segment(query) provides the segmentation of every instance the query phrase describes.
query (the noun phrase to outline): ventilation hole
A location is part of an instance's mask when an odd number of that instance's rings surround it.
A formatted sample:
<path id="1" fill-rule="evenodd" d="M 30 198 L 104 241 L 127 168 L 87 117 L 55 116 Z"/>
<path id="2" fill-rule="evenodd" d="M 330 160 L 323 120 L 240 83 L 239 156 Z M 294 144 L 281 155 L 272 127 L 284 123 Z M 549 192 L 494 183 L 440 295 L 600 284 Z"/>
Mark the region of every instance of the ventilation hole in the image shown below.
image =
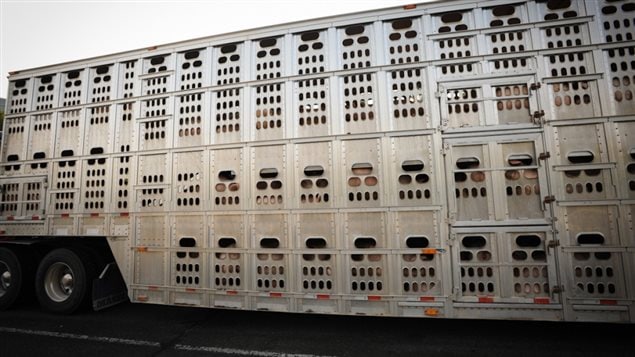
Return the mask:
<path id="1" fill-rule="evenodd" d="M 498 17 L 505 16 L 509 16 L 513 14 L 514 14 L 515 10 L 513 6 L 509 5 L 501 5 L 503 6 L 498 6 L 493 9 L 493 14 Z"/>
<path id="2" fill-rule="evenodd" d="M 508 159 L 508 162 L 510 166 L 528 166 L 532 164 L 533 160 L 532 156 L 524 154 L 520 155 L 510 155 Z"/>
<path id="3" fill-rule="evenodd" d="M 536 247 L 540 246 L 542 242 L 539 236 L 535 235 L 520 235 L 515 238 L 516 244 L 520 247 Z"/>
<path id="4" fill-rule="evenodd" d="M 577 241 L 580 245 L 591 244 L 603 244 L 605 240 L 603 236 L 601 234 L 597 233 L 582 233 L 577 236 Z"/>
<path id="5" fill-rule="evenodd" d="M 609 260 L 611 257 L 611 253 L 609 252 L 598 252 L 594 253 L 595 258 L 599 260 Z"/>
<path id="6" fill-rule="evenodd" d="M 537 251 L 533 251 L 531 254 L 532 259 L 536 261 L 546 261 L 546 252 L 542 250 L 535 250 Z"/>
<path id="7" fill-rule="evenodd" d="M 316 186 L 320 188 L 324 188 L 328 186 L 328 180 L 324 179 L 320 179 L 316 180 Z"/>
<path id="8" fill-rule="evenodd" d="M 513 251 L 512 254 L 512 258 L 515 260 L 523 261 L 527 259 L 528 256 L 526 252 L 524 251 Z"/>
<path id="9" fill-rule="evenodd" d="M 413 237 L 408 237 L 406 240 L 406 246 L 409 248 L 425 248 L 429 246 L 429 241 L 427 237 L 421 236 L 411 236 Z"/>
<path id="10" fill-rule="evenodd" d="M 186 52 L 184 56 L 186 60 L 194 59 L 199 57 L 199 51 L 188 51 L 190 52 Z"/>
<path id="11" fill-rule="evenodd" d="M 549 10 L 556 10 L 570 8 L 571 4 L 570 0 L 548 0 L 547 2 L 547 6 Z"/>
<path id="12" fill-rule="evenodd" d="M 307 248 L 315 249 L 319 249 L 326 248 L 327 244 L 327 242 L 324 238 L 320 237 L 312 237 L 307 239 L 306 243 L 305 243 Z"/>
<path id="13" fill-rule="evenodd" d="M 628 165 L 627 168 L 628 173 L 633 174 L 635 174 L 635 163 L 632 163 Z"/>
<path id="14" fill-rule="evenodd" d="M 104 152 L 103 148 L 99 147 L 95 147 L 97 148 L 92 148 L 90 151 L 90 155 L 92 155 L 103 154 Z"/>
<path id="15" fill-rule="evenodd" d="M 575 152 L 570 152 L 567 156 L 567 158 L 571 163 L 576 164 L 585 163 L 589 163 L 593 161 L 594 159 L 594 154 L 590 151 L 573 151 Z"/>
<path id="16" fill-rule="evenodd" d="M 157 57 L 151 58 L 150 63 L 154 66 L 164 63 L 164 57 L 160 56 L 161 57 Z M 70 76 L 69 74 L 69 78 L 71 78 Z"/>
<path id="17" fill-rule="evenodd" d="M 232 170 L 225 170 L 219 172 L 218 177 L 221 181 L 227 181 L 234 180 L 236 176 L 235 172 Z"/>
<path id="18" fill-rule="evenodd" d="M 352 172 L 356 175 L 367 175 L 371 173 L 373 169 L 373 166 L 369 163 L 356 163 L 352 165 Z"/>
<path id="19" fill-rule="evenodd" d="M 196 245 L 196 241 L 194 238 L 190 237 L 184 237 L 179 240 L 179 246 L 182 247 L 195 247 Z"/>
<path id="20" fill-rule="evenodd" d="M 463 261 L 471 261 L 473 258 L 473 253 L 468 251 L 461 251 L 460 254 L 460 260 Z"/>
<path id="21" fill-rule="evenodd" d="M 273 181 L 272 180 L 270 187 L 273 189 L 280 189 L 282 186 L 282 182 L 277 180 Z"/>
<path id="22" fill-rule="evenodd" d="M 484 247 L 486 244 L 486 239 L 482 236 L 467 236 L 462 239 L 462 243 L 464 247 L 469 248 L 477 248 Z"/>
<path id="23" fill-rule="evenodd" d="M 301 36 L 302 41 L 313 41 L 318 39 L 319 37 L 319 32 L 316 32 L 315 31 L 311 32 L 303 33 Z"/>
<path id="24" fill-rule="evenodd" d="M 260 244 L 261 248 L 272 249 L 278 248 L 280 243 L 278 238 L 263 238 L 260 240 Z"/>
<path id="25" fill-rule="evenodd" d="M 108 72 L 109 68 L 108 66 L 101 66 L 96 69 L 96 73 L 99 75 L 106 74 Z"/>
<path id="26" fill-rule="evenodd" d="M 451 13 L 447 13 L 441 16 L 441 21 L 447 24 L 448 23 L 452 23 L 461 21 L 463 17 L 461 13 L 459 12 L 453 12 Z"/>
<path id="27" fill-rule="evenodd" d="M 635 11 L 635 3 L 627 3 L 622 5 L 622 9 L 624 12 L 628 12 Z"/>
<path id="28" fill-rule="evenodd" d="M 270 38 L 268 39 L 264 39 L 260 41 L 260 47 L 263 48 L 271 47 L 276 45 L 277 41 L 275 38 Z"/>
<path id="29" fill-rule="evenodd" d="M 412 26 L 412 21 L 409 19 L 401 19 L 392 22 L 392 28 L 395 30 L 397 30 L 409 28 Z"/>
<path id="30" fill-rule="evenodd" d="M 237 242 L 235 238 L 229 237 L 223 237 L 219 239 L 218 243 L 220 248 L 233 248 L 237 246 Z"/>
<path id="31" fill-rule="evenodd" d="M 467 177 L 466 173 L 460 172 L 458 172 L 454 174 L 454 178 L 455 182 L 465 182 L 467 179 Z"/>
<path id="32" fill-rule="evenodd" d="M 357 25 L 353 26 L 347 27 L 345 31 L 346 35 L 351 36 L 360 34 L 364 32 L 364 26 L 362 25 Z"/>
<path id="33" fill-rule="evenodd" d="M 80 76 L 80 72 L 78 71 L 72 71 L 68 73 L 67 78 L 70 79 L 75 79 L 79 77 Z"/>
<path id="34" fill-rule="evenodd" d="M 272 178 L 276 178 L 278 175 L 278 170 L 274 168 L 265 168 L 260 170 L 260 177 L 264 179 Z"/>
<path id="35" fill-rule="evenodd" d="M 398 180 L 400 184 L 410 184 L 412 181 L 412 177 L 409 175 L 400 175 Z"/>
<path id="36" fill-rule="evenodd" d="M 238 47 L 234 44 L 228 44 L 230 45 L 225 45 L 221 47 L 221 53 L 225 54 L 235 52 L 237 48 Z"/>
<path id="37" fill-rule="evenodd" d="M 321 166 L 306 166 L 304 170 L 304 174 L 309 177 L 319 176 L 323 175 L 324 171 L 324 168 Z"/>
<path id="38" fill-rule="evenodd" d="M 468 157 L 466 158 L 459 158 L 456 162 L 456 166 L 460 169 L 466 169 L 475 168 L 479 166 L 480 162 L 478 158 L 474 157 Z"/>
<path id="39" fill-rule="evenodd" d="M 355 239 L 354 244 L 356 248 L 362 249 L 375 248 L 376 246 L 376 242 L 375 238 L 371 237 L 359 237 Z"/>
<path id="40" fill-rule="evenodd" d="M 401 166 L 403 170 L 408 172 L 415 171 L 419 171 L 423 169 L 424 165 L 423 161 L 419 160 L 408 160 L 403 162 Z"/>

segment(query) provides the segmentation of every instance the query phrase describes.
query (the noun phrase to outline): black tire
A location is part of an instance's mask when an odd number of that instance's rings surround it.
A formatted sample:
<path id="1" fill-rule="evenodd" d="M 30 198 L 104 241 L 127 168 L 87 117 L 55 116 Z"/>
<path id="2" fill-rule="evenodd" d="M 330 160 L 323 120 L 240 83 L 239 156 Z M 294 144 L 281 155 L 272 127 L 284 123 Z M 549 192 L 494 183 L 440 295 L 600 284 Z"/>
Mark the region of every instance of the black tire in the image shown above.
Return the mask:
<path id="1" fill-rule="evenodd" d="M 12 250 L 5 248 L 0 248 L 0 310 L 4 310 L 10 308 L 20 297 L 24 295 L 25 290 L 25 270 L 22 265 L 25 262 L 21 262 L 18 256 Z"/>
<path id="2" fill-rule="evenodd" d="M 70 314 L 76 311 L 86 303 L 91 296 L 94 273 L 94 268 L 84 252 L 80 250 L 62 248 L 51 251 L 43 258 L 38 267 L 35 280 L 35 289 L 37 298 L 43 310 L 50 312 L 62 314 Z"/>

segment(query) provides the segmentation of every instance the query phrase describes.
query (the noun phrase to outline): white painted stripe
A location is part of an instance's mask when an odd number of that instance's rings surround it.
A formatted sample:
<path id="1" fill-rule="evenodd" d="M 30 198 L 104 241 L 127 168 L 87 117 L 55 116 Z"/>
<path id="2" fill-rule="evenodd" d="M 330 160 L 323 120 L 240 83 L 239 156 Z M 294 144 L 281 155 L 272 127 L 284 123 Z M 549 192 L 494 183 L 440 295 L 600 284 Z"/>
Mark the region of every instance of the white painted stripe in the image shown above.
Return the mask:
<path id="1" fill-rule="evenodd" d="M 98 336 L 93 336 L 69 333 L 50 331 L 35 330 L 6 327 L 0 327 L 0 333 L 11 333 L 58 338 L 88 341 L 136 346 L 157 347 L 161 347 L 161 343 L 150 341 Z M 173 348 L 178 350 L 198 352 L 219 353 L 229 355 L 249 356 L 260 357 L 332 357 L 330 356 L 321 356 L 309 354 L 298 354 L 271 352 L 254 350 L 247 350 L 218 347 L 185 345 L 177 344 Z"/>
<path id="2" fill-rule="evenodd" d="M 45 331 L 4 327 L 0 327 L 0 332 L 24 334 L 30 335 L 69 339 L 90 341 L 138 346 L 161 347 L 161 344 L 157 342 L 127 339 L 108 337 L 96 336 L 92 336 L 68 333 L 49 331 Z"/>
<path id="3" fill-rule="evenodd" d="M 180 350 L 196 352 L 200 352 L 217 353 L 229 355 L 249 356 L 262 357 L 332 357 L 330 356 L 321 356 L 309 354 L 299 354 L 283 353 L 262 351 L 252 350 L 247 350 L 228 348 L 215 347 L 203 346 L 195 346 L 176 344 L 173 349 Z"/>

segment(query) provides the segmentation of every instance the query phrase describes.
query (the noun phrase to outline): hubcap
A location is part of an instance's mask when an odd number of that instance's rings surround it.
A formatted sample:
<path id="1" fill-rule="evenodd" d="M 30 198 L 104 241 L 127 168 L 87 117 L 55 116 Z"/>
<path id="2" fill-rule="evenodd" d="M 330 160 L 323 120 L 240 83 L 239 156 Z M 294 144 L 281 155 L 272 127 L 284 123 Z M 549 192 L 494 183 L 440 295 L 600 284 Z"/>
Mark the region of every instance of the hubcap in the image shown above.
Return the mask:
<path id="1" fill-rule="evenodd" d="M 4 295 L 7 291 L 11 285 L 11 273 L 9 270 L 8 266 L 4 262 L 0 261 L 0 297 Z"/>
<path id="2" fill-rule="evenodd" d="M 73 292 L 74 282 L 74 274 L 71 268 L 67 264 L 60 262 L 56 262 L 48 268 L 47 272 L 46 272 L 44 284 L 46 293 L 50 299 L 56 302 L 62 302 L 68 299 Z"/>

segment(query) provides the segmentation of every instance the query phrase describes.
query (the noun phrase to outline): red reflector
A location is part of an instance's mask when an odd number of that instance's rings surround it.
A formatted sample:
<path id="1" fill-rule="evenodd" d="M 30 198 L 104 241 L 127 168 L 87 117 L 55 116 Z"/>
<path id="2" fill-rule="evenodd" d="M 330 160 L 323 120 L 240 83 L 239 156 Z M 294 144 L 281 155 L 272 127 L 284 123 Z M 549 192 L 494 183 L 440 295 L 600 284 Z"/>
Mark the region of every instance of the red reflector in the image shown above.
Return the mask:
<path id="1" fill-rule="evenodd" d="M 34 220 L 38 220 L 41 218 L 38 216 L 32 216 L 32 218 L 30 219 Z"/>
<path id="2" fill-rule="evenodd" d="M 479 297 L 478 300 L 479 303 L 493 303 L 494 301 L 495 300 L 491 297 Z"/>
<path id="3" fill-rule="evenodd" d="M 534 298 L 534 303 L 537 304 L 549 304 L 550 302 L 549 298 L 543 297 L 538 297 Z"/>
<path id="4" fill-rule="evenodd" d="M 9 216 L 8 215 L 7 220 L 12 221 L 15 219 L 14 216 Z"/>
<path id="5" fill-rule="evenodd" d="M 226 291 L 226 294 L 229 295 L 237 295 L 238 293 L 237 291 L 229 290 L 231 291 Z"/>
<path id="6" fill-rule="evenodd" d="M 282 297 L 282 293 L 275 293 L 273 292 L 268 295 L 271 297 L 278 298 Z"/>
<path id="7" fill-rule="evenodd" d="M 330 299 L 330 295 L 326 294 L 317 294 L 316 297 L 317 299 L 322 300 L 326 300 Z"/>
<path id="8" fill-rule="evenodd" d="M 193 288 L 186 288 L 185 291 L 188 292 L 194 292 L 197 290 Z"/>
<path id="9" fill-rule="evenodd" d="M 99 213 L 91 213 L 90 216 L 93 217 L 99 217 Z"/>
<path id="10" fill-rule="evenodd" d="M 370 301 L 379 301 L 381 300 L 381 296 L 371 295 L 370 295 L 366 298 Z"/>
<path id="11" fill-rule="evenodd" d="M 158 290 L 158 287 L 156 286 L 149 286 L 148 289 L 151 290 Z"/>
<path id="12" fill-rule="evenodd" d="M 405 10 L 409 10 L 416 9 L 416 4 L 407 4 L 409 5 L 404 5 L 403 8 Z"/>
<path id="13" fill-rule="evenodd" d="M 127 217 L 129 216 L 129 212 L 121 212 L 120 215 L 122 217 Z"/>
<path id="14" fill-rule="evenodd" d="M 600 304 L 605 305 L 617 305 L 617 300 L 600 300 Z"/>
<path id="15" fill-rule="evenodd" d="M 71 216 L 67 213 L 64 213 L 60 215 L 62 216 L 60 217 L 64 218 L 68 218 Z"/>
<path id="16" fill-rule="evenodd" d="M 422 302 L 428 302 L 435 301 L 435 298 L 433 297 L 424 296 L 419 298 L 419 300 Z"/>

